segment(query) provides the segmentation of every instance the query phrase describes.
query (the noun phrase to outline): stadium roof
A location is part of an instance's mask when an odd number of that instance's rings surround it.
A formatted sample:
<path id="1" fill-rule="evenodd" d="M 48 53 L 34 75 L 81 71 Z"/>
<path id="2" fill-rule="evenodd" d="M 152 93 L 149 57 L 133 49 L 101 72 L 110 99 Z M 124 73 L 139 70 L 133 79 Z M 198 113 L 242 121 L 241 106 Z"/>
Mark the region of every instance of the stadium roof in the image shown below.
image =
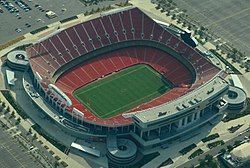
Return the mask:
<path id="1" fill-rule="evenodd" d="M 6 70 L 6 75 L 8 84 L 11 85 L 15 85 L 15 84 L 14 81 L 15 83 L 14 72 L 10 70 Z"/>
<path id="2" fill-rule="evenodd" d="M 207 83 L 203 85 L 199 88 L 194 91 L 196 92 L 189 92 L 186 96 L 182 97 L 179 98 L 173 101 L 153 108 L 140 111 L 134 115 L 135 118 L 143 123 L 147 123 L 152 122 L 156 120 L 159 121 L 179 112 L 180 111 L 184 112 L 189 110 L 197 106 L 197 104 L 211 97 L 216 95 L 219 92 L 225 88 L 228 88 L 228 83 L 226 83 L 223 79 L 219 77 L 215 77 L 214 79 Z"/>
<path id="3" fill-rule="evenodd" d="M 100 157 L 101 155 L 100 151 L 86 146 L 82 145 L 72 142 L 71 147 L 72 147 L 88 154 L 90 154 L 97 157 Z"/>
<path id="4" fill-rule="evenodd" d="M 239 75 L 233 74 L 231 74 L 231 75 L 233 82 L 234 86 L 238 87 L 242 89 L 244 89 L 242 84 L 238 76 Z"/>

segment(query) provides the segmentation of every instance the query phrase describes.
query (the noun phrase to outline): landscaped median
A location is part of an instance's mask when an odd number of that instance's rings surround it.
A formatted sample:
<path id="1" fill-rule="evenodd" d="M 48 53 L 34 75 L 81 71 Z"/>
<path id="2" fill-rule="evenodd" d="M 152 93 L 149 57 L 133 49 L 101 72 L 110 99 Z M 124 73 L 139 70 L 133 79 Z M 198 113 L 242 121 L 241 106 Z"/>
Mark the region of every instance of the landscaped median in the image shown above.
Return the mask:
<path id="1" fill-rule="evenodd" d="M 222 140 L 218 140 L 220 141 L 217 141 L 207 144 L 207 146 L 210 150 L 211 149 L 220 145 L 224 145 L 226 143 Z"/>
<path id="2" fill-rule="evenodd" d="M 30 32 L 32 35 L 36 34 L 45 30 L 49 28 L 48 26 L 43 26 L 45 27 L 42 27 Z"/>
<path id="3" fill-rule="evenodd" d="M 187 158 L 192 159 L 204 153 L 205 152 L 201 149 L 199 149 L 195 151 Z"/>
<path id="4" fill-rule="evenodd" d="M 168 159 L 161 163 L 162 164 L 158 167 L 162 167 L 173 164 L 174 163 L 172 159 L 170 158 L 168 158 Z"/>
<path id="5" fill-rule="evenodd" d="M 217 133 L 210 135 L 202 139 L 203 144 L 204 143 L 210 141 L 219 137 L 219 134 Z"/>
<path id="6" fill-rule="evenodd" d="M 78 17 L 77 16 L 73 16 L 68 18 L 67 18 L 60 21 L 60 23 L 64 23 L 74 20 L 78 19 Z"/>
<path id="7" fill-rule="evenodd" d="M 180 152 L 183 156 L 184 155 L 189 152 L 196 147 L 198 146 L 196 144 L 192 144 L 188 146 L 179 151 L 179 154 Z"/>
<path id="8" fill-rule="evenodd" d="M 236 126 L 232 126 L 227 130 L 231 133 L 234 133 L 235 132 L 240 128 L 244 125 L 243 124 L 239 124 Z"/>

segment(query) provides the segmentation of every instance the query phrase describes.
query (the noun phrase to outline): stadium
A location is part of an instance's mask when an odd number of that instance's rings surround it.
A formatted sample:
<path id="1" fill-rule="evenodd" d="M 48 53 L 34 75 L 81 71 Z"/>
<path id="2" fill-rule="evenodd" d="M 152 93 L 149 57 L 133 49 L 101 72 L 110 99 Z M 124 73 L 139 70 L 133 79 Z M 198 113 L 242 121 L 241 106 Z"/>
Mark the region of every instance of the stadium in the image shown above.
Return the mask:
<path id="1" fill-rule="evenodd" d="M 169 140 L 174 139 L 206 123 L 223 114 L 223 110 L 227 107 L 227 102 L 222 98 L 228 91 L 229 85 L 224 79 L 227 74 L 217 67 L 203 55 L 161 26 L 139 9 L 133 7 L 106 14 L 99 17 L 63 30 L 60 29 L 55 33 L 38 41 L 26 49 L 29 58 L 30 68 L 29 72 L 32 77 L 34 86 L 47 103 L 55 109 L 60 117 L 60 123 L 79 136 L 86 135 L 94 137 L 104 137 L 116 135 L 124 137 L 130 137 L 142 147 L 158 146 Z"/>

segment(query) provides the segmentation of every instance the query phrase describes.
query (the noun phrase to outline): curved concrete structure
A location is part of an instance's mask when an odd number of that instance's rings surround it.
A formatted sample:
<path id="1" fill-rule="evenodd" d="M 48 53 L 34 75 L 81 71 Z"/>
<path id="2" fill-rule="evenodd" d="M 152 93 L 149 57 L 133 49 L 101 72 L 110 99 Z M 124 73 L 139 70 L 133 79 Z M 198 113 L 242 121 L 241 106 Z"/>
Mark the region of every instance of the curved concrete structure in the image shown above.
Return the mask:
<path id="1" fill-rule="evenodd" d="M 231 110 L 238 110 L 242 109 L 245 105 L 246 101 L 246 95 L 245 91 L 240 88 L 231 86 L 229 88 L 228 94 L 224 96 L 224 98 L 228 103 L 228 109 Z"/>
<path id="2" fill-rule="evenodd" d="M 131 140 L 122 138 L 123 139 L 116 139 L 116 137 L 108 137 L 107 142 L 108 140 L 107 145 L 108 153 L 107 155 L 112 162 L 119 164 L 127 164 L 131 163 L 135 159 L 137 152 L 137 148 L 136 144 L 132 141 Z"/>
<path id="3" fill-rule="evenodd" d="M 10 68 L 20 70 L 25 70 L 23 69 L 27 68 L 28 64 L 29 64 L 27 55 L 26 51 L 20 50 L 16 50 L 9 52 L 7 55 L 7 64 Z"/>

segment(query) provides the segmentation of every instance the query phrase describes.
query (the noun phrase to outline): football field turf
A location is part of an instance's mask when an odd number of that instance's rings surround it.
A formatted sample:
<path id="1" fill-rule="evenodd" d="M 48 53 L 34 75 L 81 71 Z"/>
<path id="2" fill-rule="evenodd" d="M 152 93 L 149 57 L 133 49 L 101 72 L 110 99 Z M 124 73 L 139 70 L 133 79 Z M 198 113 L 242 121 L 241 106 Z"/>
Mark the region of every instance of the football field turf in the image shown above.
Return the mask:
<path id="1" fill-rule="evenodd" d="M 160 74 L 149 66 L 145 65 L 137 65 L 130 67 L 98 80 L 86 86 L 84 86 L 78 89 L 73 93 L 76 98 L 87 108 L 93 113 L 97 116 L 101 118 L 108 118 L 131 109 L 145 102 L 147 102 L 161 95 L 171 89 L 171 84 Z"/>

